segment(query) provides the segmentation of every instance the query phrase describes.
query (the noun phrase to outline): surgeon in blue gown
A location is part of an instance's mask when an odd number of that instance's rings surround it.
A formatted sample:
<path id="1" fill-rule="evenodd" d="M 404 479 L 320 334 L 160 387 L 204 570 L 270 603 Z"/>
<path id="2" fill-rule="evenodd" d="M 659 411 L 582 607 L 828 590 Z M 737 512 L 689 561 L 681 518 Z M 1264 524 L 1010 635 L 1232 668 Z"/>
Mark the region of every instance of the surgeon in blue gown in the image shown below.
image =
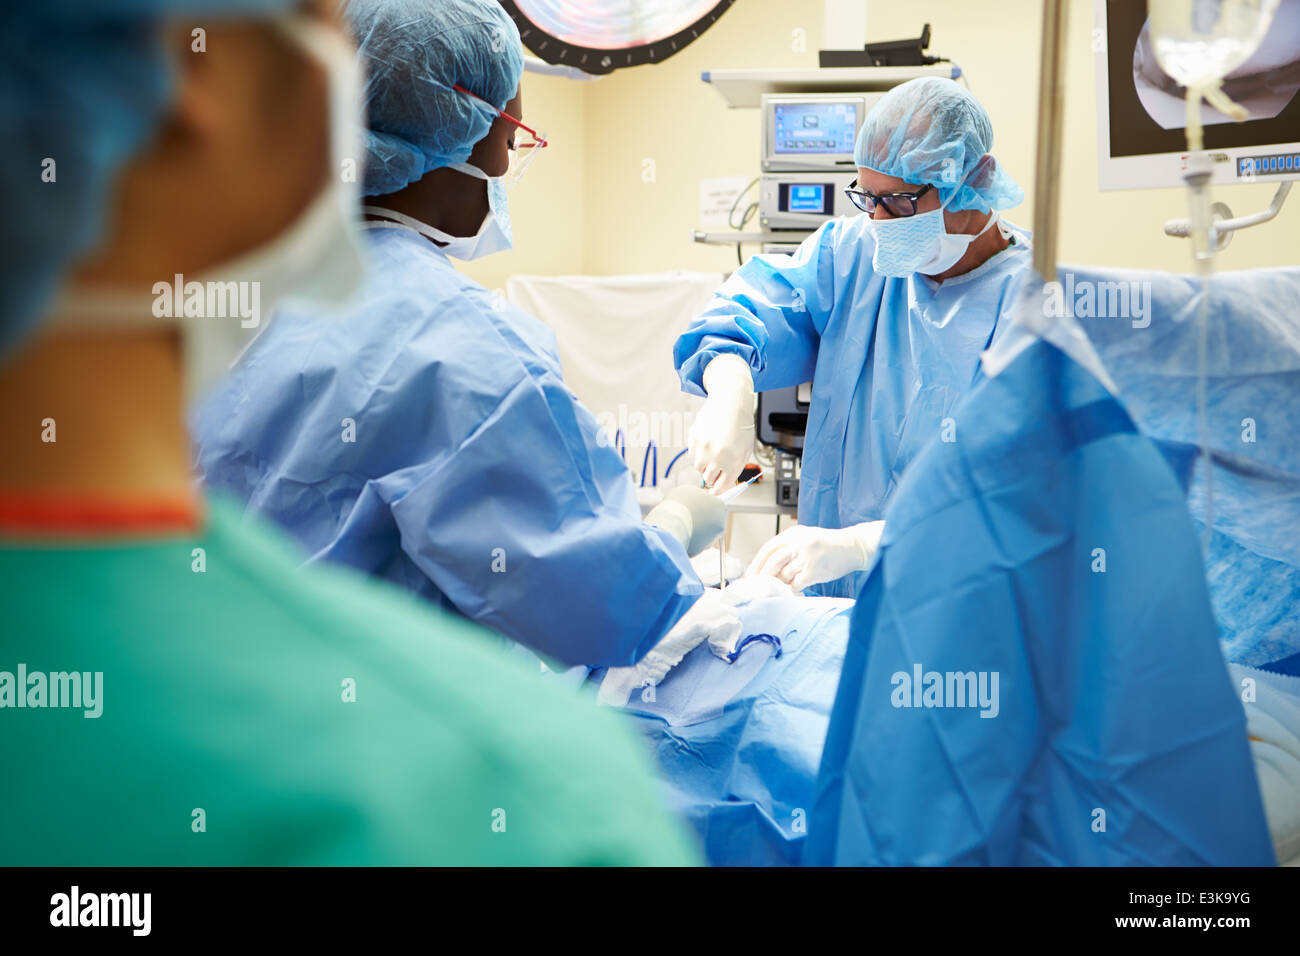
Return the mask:
<path id="1" fill-rule="evenodd" d="M 979 376 L 978 357 L 997 331 L 1011 296 L 1030 264 L 1029 234 L 1000 220 L 999 211 L 1020 203 L 1024 194 L 991 154 L 994 130 L 984 109 L 966 89 L 949 79 L 922 77 L 888 92 L 868 113 L 855 145 L 858 179 L 851 197 L 871 215 L 831 220 L 790 255 L 758 255 L 736 271 L 676 343 L 674 357 L 685 391 L 709 396 L 691 433 L 695 465 L 715 488 L 729 485 L 749 458 L 753 437 L 753 392 L 813 382 L 800 486 L 799 527 L 776 537 L 760 554 L 751 570 L 776 575 L 815 594 L 855 598 L 880 532 L 878 522 L 901 474 L 931 437 L 956 440 L 951 414 Z"/>
<path id="2" fill-rule="evenodd" d="M 551 330 L 457 272 L 449 256 L 466 260 L 509 247 L 511 234 L 503 180 L 519 128 L 522 51 L 516 27 L 496 3 L 479 0 L 398 4 L 353 0 L 345 7 L 367 75 L 365 173 L 369 278 L 357 302 L 342 315 L 324 317 L 287 311 L 277 313 L 228 378 L 191 415 L 200 468 L 208 485 L 234 494 L 293 533 L 312 560 L 336 561 L 385 578 L 567 665 L 632 665 L 681 622 L 703 591 L 678 538 L 643 522 L 626 466 L 601 438 L 596 420 L 565 387 Z"/>

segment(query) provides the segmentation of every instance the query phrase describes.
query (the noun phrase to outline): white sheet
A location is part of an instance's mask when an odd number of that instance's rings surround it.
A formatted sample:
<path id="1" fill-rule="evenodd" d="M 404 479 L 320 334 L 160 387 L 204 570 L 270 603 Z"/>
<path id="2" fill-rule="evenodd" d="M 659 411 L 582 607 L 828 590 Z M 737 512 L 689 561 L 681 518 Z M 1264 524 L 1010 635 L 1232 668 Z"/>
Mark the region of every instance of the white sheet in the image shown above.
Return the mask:
<path id="1" fill-rule="evenodd" d="M 1243 682 L 1252 680 L 1255 701 L 1244 701 L 1251 747 L 1268 823 L 1279 865 L 1300 866 L 1300 678 L 1276 674 L 1238 665 L 1230 665 L 1229 669 L 1238 695 L 1243 694 L 1247 686 Z"/>

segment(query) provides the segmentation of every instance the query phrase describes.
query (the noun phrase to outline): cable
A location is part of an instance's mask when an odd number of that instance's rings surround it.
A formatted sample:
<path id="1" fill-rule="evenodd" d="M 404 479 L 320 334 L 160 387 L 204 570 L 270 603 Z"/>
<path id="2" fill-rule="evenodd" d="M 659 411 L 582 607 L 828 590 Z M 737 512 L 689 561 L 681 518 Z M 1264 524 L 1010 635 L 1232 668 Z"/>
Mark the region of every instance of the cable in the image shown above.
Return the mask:
<path id="1" fill-rule="evenodd" d="M 653 452 L 653 466 L 651 470 L 652 487 L 657 487 L 657 446 L 652 439 L 646 447 L 643 457 L 643 461 L 640 484 L 642 488 L 646 487 L 645 483 L 647 466 L 652 461 L 651 456 Z"/>
<path id="2" fill-rule="evenodd" d="M 684 449 L 673 457 L 666 468 L 663 476 L 666 481 L 675 463 L 686 454 L 688 450 Z"/>
<path id="3" fill-rule="evenodd" d="M 736 197 L 728 214 L 727 221 L 731 228 L 739 231 L 743 229 L 758 207 L 758 203 L 751 203 L 746 209 L 740 224 L 735 224 L 734 219 L 737 206 L 747 193 L 761 180 L 756 176 Z"/>
<path id="4" fill-rule="evenodd" d="M 735 214 L 740 202 L 751 189 L 760 181 L 760 177 L 754 177 L 736 197 L 728 213 L 727 220 L 729 227 L 737 231 L 742 231 L 759 208 L 759 203 L 755 202 L 751 203 L 746 207 L 739 223 L 735 223 Z M 736 244 L 737 260 L 740 265 L 744 264 L 742 249 L 742 244 L 739 240 Z"/>
<path id="5" fill-rule="evenodd" d="M 1197 311 L 1198 333 L 1198 367 L 1196 397 L 1198 438 L 1205 471 L 1205 509 L 1204 513 L 1205 527 L 1202 544 L 1208 562 L 1213 536 L 1214 510 L 1213 504 L 1214 488 L 1214 460 L 1210 445 L 1208 417 L 1207 386 L 1207 360 L 1210 283 L 1210 274 L 1208 268 L 1202 274 L 1202 286 Z"/>

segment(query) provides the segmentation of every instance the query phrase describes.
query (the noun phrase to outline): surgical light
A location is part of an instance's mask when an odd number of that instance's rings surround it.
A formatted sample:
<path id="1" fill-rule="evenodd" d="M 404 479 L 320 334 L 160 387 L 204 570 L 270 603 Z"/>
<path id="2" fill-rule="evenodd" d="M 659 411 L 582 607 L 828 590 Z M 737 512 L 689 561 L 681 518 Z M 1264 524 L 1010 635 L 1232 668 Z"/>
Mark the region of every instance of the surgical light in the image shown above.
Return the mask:
<path id="1" fill-rule="evenodd" d="M 660 62 L 685 48 L 726 12 L 735 0 L 501 0 L 502 5 L 517 23 L 524 45 L 548 63 L 572 66 L 592 74 L 605 74 L 621 68 Z"/>

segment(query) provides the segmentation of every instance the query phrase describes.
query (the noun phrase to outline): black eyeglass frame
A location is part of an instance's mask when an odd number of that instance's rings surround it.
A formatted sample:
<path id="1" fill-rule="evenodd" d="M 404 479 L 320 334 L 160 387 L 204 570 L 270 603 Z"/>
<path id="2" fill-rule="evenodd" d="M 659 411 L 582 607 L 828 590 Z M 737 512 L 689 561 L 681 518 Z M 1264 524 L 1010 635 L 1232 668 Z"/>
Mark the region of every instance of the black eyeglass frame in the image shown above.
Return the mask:
<path id="1" fill-rule="evenodd" d="M 901 191 L 877 195 L 868 190 L 853 188 L 858 185 L 856 178 L 844 191 L 849 200 L 862 212 L 873 215 L 877 204 L 882 205 L 893 218 L 905 218 L 916 215 L 918 200 L 934 188 L 931 184 L 925 184 L 921 189 L 914 192 Z M 906 201 L 909 205 L 896 208 L 892 205 L 893 200 Z"/>

